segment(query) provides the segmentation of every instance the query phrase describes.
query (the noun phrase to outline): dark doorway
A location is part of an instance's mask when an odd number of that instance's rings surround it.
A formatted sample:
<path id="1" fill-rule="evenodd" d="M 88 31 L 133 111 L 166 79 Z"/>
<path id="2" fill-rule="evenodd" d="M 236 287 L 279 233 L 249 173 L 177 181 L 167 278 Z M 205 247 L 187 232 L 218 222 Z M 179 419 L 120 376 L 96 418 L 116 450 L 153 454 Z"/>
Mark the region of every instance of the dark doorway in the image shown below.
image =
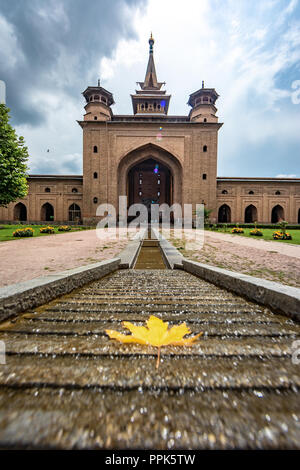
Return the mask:
<path id="1" fill-rule="evenodd" d="M 53 206 L 49 203 L 46 203 L 42 206 L 41 211 L 41 220 L 44 221 L 53 221 L 54 219 L 54 210 Z"/>
<path id="2" fill-rule="evenodd" d="M 78 223 L 81 219 L 81 210 L 79 206 L 76 204 L 74 203 L 70 205 L 69 210 L 69 221 L 76 222 Z"/>
<path id="3" fill-rule="evenodd" d="M 230 207 L 226 204 L 224 204 L 219 208 L 218 215 L 218 222 L 223 223 L 230 223 L 231 221 L 231 211 Z"/>
<path id="4" fill-rule="evenodd" d="M 300 207 L 298 210 L 298 224 L 300 224 Z"/>
<path id="5" fill-rule="evenodd" d="M 275 205 L 277 206 L 273 207 L 271 217 L 271 223 L 277 223 L 283 220 L 284 220 L 284 209 L 279 205 Z"/>
<path id="6" fill-rule="evenodd" d="M 14 210 L 14 220 L 19 221 L 26 221 L 27 219 L 27 210 L 26 206 L 22 203 L 19 203 L 15 205 Z"/>
<path id="7" fill-rule="evenodd" d="M 134 166 L 128 173 L 128 188 L 127 186 L 128 201 L 129 207 L 133 204 L 143 204 L 147 207 L 148 213 L 148 218 L 150 218 L 152 204 L 161 204 L 166 203 L 172 205 L 171 196 L 172 176 L 170 170 L 164 165 L 154 159 L 150 158 Z"/>
<path id="8" fill-rule="evenodd" d="M 246 207 L 245 212 L 245 223 L 252 223 L 257 221 L 257 209 L 254 205 L 250 205 Z"/>

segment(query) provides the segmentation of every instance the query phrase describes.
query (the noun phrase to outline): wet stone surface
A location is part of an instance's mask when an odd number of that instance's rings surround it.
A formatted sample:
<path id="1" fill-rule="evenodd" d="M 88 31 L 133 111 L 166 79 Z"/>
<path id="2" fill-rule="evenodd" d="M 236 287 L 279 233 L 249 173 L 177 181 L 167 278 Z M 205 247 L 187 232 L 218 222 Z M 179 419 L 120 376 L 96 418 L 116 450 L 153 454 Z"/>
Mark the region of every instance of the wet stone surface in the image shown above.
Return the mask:
<path id="1" fill-rule="evenodd" d="M 6 365 L 0 365 L 0 447 L 50 448 L 150 448 L 163 449 L 222 448 L 299 448 L 300 434 L 299 365 L 292 364 L 292 342 L 300 338 L 300 325 L 290 320 L 207 283 L 183 271 L 138 269 L 119 271 L 10 322 L 0 324 L 0 338 L 6 345 Z M 157 348 L 133 344 L 122 344 L 109 340 L 104 330 L 108 328 L 125 332 L 121 322 L 127 320 L 141 324 L 153 313 L 172 324 L 185 321 L 194 334 L 203 330 L 203 335 L 194 346 L 181 348 L 172 346 L 163 348 L 159 370 L 155 369 Z"/>

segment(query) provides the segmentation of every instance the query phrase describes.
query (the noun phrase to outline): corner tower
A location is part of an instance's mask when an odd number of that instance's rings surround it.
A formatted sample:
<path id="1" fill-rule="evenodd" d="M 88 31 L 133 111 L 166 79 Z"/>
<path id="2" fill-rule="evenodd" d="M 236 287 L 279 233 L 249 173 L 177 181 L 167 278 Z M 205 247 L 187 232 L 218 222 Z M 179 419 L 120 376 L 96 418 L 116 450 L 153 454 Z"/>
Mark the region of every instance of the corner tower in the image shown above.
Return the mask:
<path id="1" fill-rule="evenodd" d="M 149 58 L 145 78 L 143 82 L 137 82 L 141 89 L 142 90 L 136 90 L 136 94 L 132 95 L 131 94 L 134 116 L 140 116 L 145 114 L 150 115 L 152 114 L 157 115 L 167 115 L 170 101 L 171 95 L 167 95 L 165 90 L 161 90 L 161 88 L 166 82 L 158 82 L 154 63 L 153 50 L 154 40 L 151 33 L 149 41 Z"/>
<path id="2" fill-rule="evenodd" d="M 114 102 L 112 93 L 100 86 L 100 80 L 98 80 L 98 86 L 90 86 L 82 93 L 85 99 L 87 104 L 85 106 L 86 113 L 84 116 L 84 120 L 87 121 L 95 120 L 104 121 L 111 120 L 113 114 L 110 107 Z"/>
<path id="3" fill-rule="evenodd" d="M 197 122 L 218 122 L 218 117 L 216 116 L 217 108 L 215 107 L 215 103 L 219 96 L 214 88 L 204 88 L 204 81 L 202 81 L 202 88 L 195 92 L 190 95 L 189 99 L 187 104 L 191 106 L 192 108 L 189 115 L 190 121 Z"/>

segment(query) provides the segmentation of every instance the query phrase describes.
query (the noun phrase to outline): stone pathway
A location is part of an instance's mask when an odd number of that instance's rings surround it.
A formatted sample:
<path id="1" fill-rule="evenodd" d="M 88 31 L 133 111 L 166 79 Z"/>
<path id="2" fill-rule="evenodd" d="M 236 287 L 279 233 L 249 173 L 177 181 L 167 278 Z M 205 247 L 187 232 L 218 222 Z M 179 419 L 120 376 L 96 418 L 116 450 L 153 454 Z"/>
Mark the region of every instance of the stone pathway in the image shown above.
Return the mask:
<path id="1" fill-rule="evenodd" d="M 57 300 L 35 312 L 25 314 L 15 322 L 1 325 L 0 339 L 6 342 L 7 365 L 0 365 L 0 447 L 50 448 L 141 448 L 170 449 L 299 448 L 300 434 L 299 365 L 292 364 L 291 351 L 293 341 L 300 338 L 300 326 L 289 319 L 275 314 L 180 270 L 121 270 Z M 103 331 L 107 328 L 123 331 L 122 320 L 129 320 L 141 325 L 150 315 L 155 314 L 171 324 L 186 321 L 194 334 L 203 330 L 204 334 L 193 347 L 167 347 L 162 349 L 162 358 L 159 369 L 155 368 L 157 348 L 122 344 L 109 340 Z"/>
<path id="2" fill-rule="evenodd" d="M 45 237 L 39 237 L 27 239 L 14 240 L 0 243 L 0 287 L 28 280 L 49 274 L 62 271 L 89 264 L 114 257 L 125 247 L 128 241 L 125 237 L 118 240 L 112 240 L 111 235 L 104 236 L 103 239 L 98 239 L 96 235 L 96 230 L 86 230 L 69 233 L 52 235 Z"/>

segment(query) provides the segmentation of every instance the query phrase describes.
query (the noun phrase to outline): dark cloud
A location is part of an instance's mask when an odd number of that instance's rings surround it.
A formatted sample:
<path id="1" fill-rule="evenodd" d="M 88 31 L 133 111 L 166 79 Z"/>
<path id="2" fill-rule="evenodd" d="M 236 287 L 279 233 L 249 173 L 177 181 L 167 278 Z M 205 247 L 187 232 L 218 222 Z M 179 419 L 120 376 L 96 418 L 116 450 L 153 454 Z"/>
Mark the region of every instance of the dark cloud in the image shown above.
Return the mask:
<path id="1" fill-rule="evenodd" d="M 0 34 L 0 78 L 7 83 L 7 103 L 12 111 L 13 123 L 18 124 L 28 124 L 36 126 L 44 122 L 47 116 L 43 104 L 39 108 L 33 97 L 45 92 L 55 95 L 63 93 L 66 99 L 78 99 L 82 90 L 88 85 L 96 83 L 98 66 L 102 56 L 109 56 L 121 37 L 131 38 L 135 36 L 126 8 L 143 6 L 147 0 L 43 0 L 0 0 L 0 17 L 8 23 L 11 34 L 7 35 L 7 40 Z M 15 49 L 11 50 L 12 41 Z M 16 40 L 11 41 L 14 35 Z"/>

